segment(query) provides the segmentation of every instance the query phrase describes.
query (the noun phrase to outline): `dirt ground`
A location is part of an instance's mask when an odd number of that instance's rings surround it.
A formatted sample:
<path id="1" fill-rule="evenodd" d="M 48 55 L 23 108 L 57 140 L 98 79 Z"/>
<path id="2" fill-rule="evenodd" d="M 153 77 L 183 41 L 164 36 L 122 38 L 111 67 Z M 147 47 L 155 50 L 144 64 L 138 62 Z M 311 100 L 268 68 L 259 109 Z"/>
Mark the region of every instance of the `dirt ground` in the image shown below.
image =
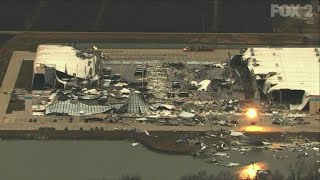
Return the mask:
<path id="1" fill-rule="evenodd" d="M 227 136 L 228 132 L 224 130 L 220 131 L 213 131 L 203 132 L 189 131 L 183 132 L 179 131 L 175 132 L 173 131 L 169 132 L 159 131 L 149 131 L 149 136 L 144 133 L 132 130 L 118 131 L 104 131 L 93 129 L 89 131 L 79 130 L 56 130 L 48 128 L 35 130 L 0 130 L 0 137 L 3 139 L 45 139 L 49 140 L 66 139 L 77 139 L 79 140 L 84 139 L 107 140 L 130 140 L 137 141 L 153 151 L 175 154 L 186 154 L 190 155 L 199 149 L 200 145 L 196 143 L 198 139 L 207 144 L 218 144 L 222 141 L 227 144 L 233 141 L 238 141 L 240 137 L 235 137 Z M 306 132 L 292 133 L 283 133 L 277 132 L 273 133 L 267 132 L 249 132 L 245 134 L 247 137 L 259 140 L 271 142 L 292 142 L 297 139 L 307 139 L 311 141 L 319 142 L 319 133 Z M 187 141 L 183 142 L 182 139 L 190 139 Z"/>

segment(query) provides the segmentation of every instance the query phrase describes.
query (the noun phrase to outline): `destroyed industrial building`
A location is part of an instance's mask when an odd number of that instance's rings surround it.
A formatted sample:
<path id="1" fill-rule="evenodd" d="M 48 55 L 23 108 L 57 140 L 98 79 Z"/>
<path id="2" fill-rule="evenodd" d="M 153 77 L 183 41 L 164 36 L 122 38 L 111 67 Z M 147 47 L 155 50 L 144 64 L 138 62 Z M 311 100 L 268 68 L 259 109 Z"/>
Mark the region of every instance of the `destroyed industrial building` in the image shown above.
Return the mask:
<path id="1" fill-rule="evenodd" d="M 69 46 L 53 45 L 39 45 L 37 52 L 36 58 L 34 64 L 34 72 L 33 85 L 34 89 L 39 89 L 44 88 L 45 84 L 53 87 L 57 81 L 67 84 L 68 83 L 60 79 L 66 76 L 75 77 L 83 79 L 96 74 L 95 70 L 96 62 L 95 56 L 90 53 L 84 52 L 79 51 Z M 58 77 L 61 72 L 64 76 Z"/>
<path id="2" fill-rule="evenodd" d="M 254 81 L 253 85 L 258 89 L 261 96 L 265 96 L 272 102 L 280 104 L 289 104 L 291 110 L 302 110 L 308 107 L 310 114 L 315 114 L 320 112 L 320 89 L 319 62 L 320 64 L 319 48 L 249 48 L 242 54 L 241 59 L 247 66 L 249 71 L 252 75 Z M 239 61 L 236 56 L 233 61 Z"/>
<path id="3" fill-rule="evenodd" d="M 249 48 L 242 54 L 238 54 L 231 58 L 226 55 L 225 63 L 215 63 L 214 59 L 204 62 L 186 62 L 182 59 L 178 61 L 163 62 L 149 61 L 131 61 L 124 64 L 116 59 L 107 58 L 108 54 L 102 52 L 96 48 L 80 50 L 68 46 L 54 45 L 39 45 L 37 54 L 34 64 L 32 110 L 34 114 L 51 115 L 89 116 L 97 114 L 103 114 L 105 118 L 110 117 L 123 117 L 127 118 L 134 117 L 140 121 L 148 121 L 173 125 L 179 123 L 192 125 L 210 120 L 214 121 L 215 116 L 222 113 L 244 114 L 247 101 L 245 98 L 246 88 L 254 89 L 261 96 L 275 103 L 289 104 L 291 109 L 304 110 L 308 107 L 311 114 L 318 113 L 319 109 L 319 49 L 311 48 Z M 237 64 L 241 64 L 249 73 L 252 83 L 248 86 L 244 81 L 241 72 L 237 71 Z M 229 120 L 223 119 L 217 124 L 230 125 Z"/>

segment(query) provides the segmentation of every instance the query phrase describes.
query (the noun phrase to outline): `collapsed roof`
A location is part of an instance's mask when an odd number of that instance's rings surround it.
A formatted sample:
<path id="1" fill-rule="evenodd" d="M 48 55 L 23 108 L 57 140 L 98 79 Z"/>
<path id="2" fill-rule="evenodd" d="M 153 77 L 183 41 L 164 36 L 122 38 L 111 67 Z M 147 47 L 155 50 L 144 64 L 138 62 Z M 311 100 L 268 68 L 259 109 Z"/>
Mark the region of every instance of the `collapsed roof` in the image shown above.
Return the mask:
<path id="1" fill-rule="evenodd" d="M 120 111 L 122 112 L 129 113 L 140 114 L 145 113 L 149 111 L 149 105 L 139 96 L 141 95 L 135 92 L 130 92 L 128 100 L 126 104 L 121 107 Z"/>
<path id="2" fill-rule="evenodd" d="M 297 90 L 303 90 L 305 93 L 303 97 L 302 103 L 298 109 L 302 109 L 307 103 L 310 96 L 319 96 L 320 94 L 319 60 L 319 56 L 320 48 L 249 48 L 243 55 L 242 59 L 248 61 L 248 67 L 251 72 L 259 79 L 260 78 L 265 79 L 265 93 L 270 93 L 271 91 L 284 89 Z M 263 78 L 259 76 L 264 75 Z"/>
<path id="3" fill-rule="evenodd" d="M 42 69 L 45 67 L 51 67 L 55 68 L 59 72 L 65 73 L 71 76 L 75 76 L 79 78 L 85 78 L 90 75 L 95 75 L 95 62 L 96 60 L 94 56 L 91 58 L 86 57 L 84 58 L 77 56 L 77 50 L 72 47 L 68 46 L 56 45 L 38 45 L 37 53 L 34 64 L 34 72 L 37 74 L 43 74 L 44 70 Z"/>
<path id="4" fill-rule="evenodd" d="M 94 105 L 87 105 L 82 103 L 78 101 L 66 100 L 68 101 L 59 101 L 56 103 L 48 105 L 45 112 L 46 116 L 48 114 L 56 113 L 54 114 L 67 114 L 73 116 L 85 116 L 90 115 L 107 112 L 108 111 L 114 108 L 114 106 L 108 105 L 110 106 Z"/>

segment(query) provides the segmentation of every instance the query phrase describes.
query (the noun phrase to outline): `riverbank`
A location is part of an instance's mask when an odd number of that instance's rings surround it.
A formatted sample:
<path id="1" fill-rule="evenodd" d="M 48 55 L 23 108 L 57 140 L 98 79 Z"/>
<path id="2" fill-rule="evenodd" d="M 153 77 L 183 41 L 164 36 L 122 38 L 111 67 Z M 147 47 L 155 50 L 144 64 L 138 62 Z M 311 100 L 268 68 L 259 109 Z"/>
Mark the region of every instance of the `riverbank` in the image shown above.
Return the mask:
<path id="1" fill-rule="evenodd" d="M 261 142 L 294 143 L 298 141 L 315 142 L 319 142 L 320 136 L 320 132 L 289 132 L 285 133 L 277 132 L 245 132 L 243 136 L 231 136 L 229 130 L 209 131 L 168 131 L 170 132 L 159 131 L 126 130 L 118 130 L 108 131 L 91 129 L 91 131 L 77 130 L 56 130 L 53 128 L 41 128 L 38 130 L 0 130 L 0 138 L 3 140 L 128 140 L 134 142 L 138 142 L 150 150 L 162 153 L 176 154 L 189 155 L 193 155 L 201 150 L 205 146 L 211 148 L 224 144 L 224 147 L 229 147 L 234 146 L 235 142 L 239 142 L 243 143 L 245 141 L 246 146 L 261 146 Z M 208 153 L 219 150 L 224 150 L 220 148 L 214 148 L 214 150 L 210 150 Z"/>

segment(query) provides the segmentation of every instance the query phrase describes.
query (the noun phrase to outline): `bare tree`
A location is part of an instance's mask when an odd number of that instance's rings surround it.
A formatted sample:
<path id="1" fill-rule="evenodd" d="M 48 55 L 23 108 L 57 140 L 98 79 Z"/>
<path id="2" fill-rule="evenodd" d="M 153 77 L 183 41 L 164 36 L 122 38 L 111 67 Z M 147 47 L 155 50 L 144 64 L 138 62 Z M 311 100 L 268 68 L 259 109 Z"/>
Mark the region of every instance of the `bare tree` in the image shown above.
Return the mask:
<path id="1" fill-rule="evenodd" d="M 239 174 L 238 176 L 237 174 L 237 179 L 240 180 L 250 180 L 252 179 L 248 176 L 250 175 L 244 174 Z"/>
<path id="2" fill-rule="evenodd" d="M 272 180 L 281 180 L 285 179 L 285 177 L 278 169 L 274 171 L 271 176 L 272 178 Z"/>
<path id="3" fill-rule="evenodd" d="M 320 180 L 319 165 L 313 162 L 304 160 L 300 160 L 295 163 L 290 165 L 289 167 L 289 171 L 288 180 Z"/>
<path id="4" fill-rule="evenodd" d="M 128 175 L 123 175 L 125 176 L 122 176 L 118 179 L 121 180 L 142 180 L 142 178 L 141 177 L 136 175 L 132 176 Z"/>
<path id="5" fill-rule="evenodd" d="M 320 180 L 320 168 L 319 164 L 309 161 L 303 160 L 299 160 L 299 161 L 289 165 L 287 180 Z M 227 171 L 223 171 L 219 173 L 215 176 L 211 174 L 207 174 L 207 172 L 205 171 L 199 171 L 198 173 L 186 175 L 181 177 L 180 180 L 252 180 L 249 176 L 242 174 L 235 174 Z M 271 174 L 254 178 L 256 180 L 267 180 L 271 179 L 274 180 L 282 180 L 286 179 L 286 176 L 278 170 L 274 170 Z"/>
<path id="6" fill-rule="evenodd" d="M 297 161 L 296 163 L 292 164 L 289 165 L 289 171 L 288 180 L 299 180 L 301 179 L 301 175 L 303 167 L 303 166 L 301 165 L 305 163 L 301 160 Z"/>
<path id="7" fill-rule="evenodd" d="M 208 175 L 206 171 L 200 171 L 196 174 L 192 174 L 183 176 L 179 179 L 184 180 L 215 180 L 215 179 L 214 175 L 210 174 L 212 175 Z"/>
<path id="8" fill-rule="evenodd" d="M 306 172 L 304 178 L 303 176 L 303 180 L 320 180 L 320 174 L 319 170 L 320 170 L 319 164 L 318 164 L 314 162 L 309 162 L 308 164 L 307 162 L 305 169 L 306 167 Z"/>
<path id="9" fill-rule="evenodd" d="M 306 171 L 305 167 L 306 163 L 306 162 L 302 160 L 303 161 L 297 161 L 295 166 L 296 172 L 296 174 L 297 180 L 301 180 L 303 176 Z"/>
<path id="10" fill-rule="evenodd" d="M 236 175 L 235 175 L 229 171 L 223 171 L 221 172 L 216 176 L 215 177 L 216 180 L 234 180 L 238 179 L 236 177 Z"/>

